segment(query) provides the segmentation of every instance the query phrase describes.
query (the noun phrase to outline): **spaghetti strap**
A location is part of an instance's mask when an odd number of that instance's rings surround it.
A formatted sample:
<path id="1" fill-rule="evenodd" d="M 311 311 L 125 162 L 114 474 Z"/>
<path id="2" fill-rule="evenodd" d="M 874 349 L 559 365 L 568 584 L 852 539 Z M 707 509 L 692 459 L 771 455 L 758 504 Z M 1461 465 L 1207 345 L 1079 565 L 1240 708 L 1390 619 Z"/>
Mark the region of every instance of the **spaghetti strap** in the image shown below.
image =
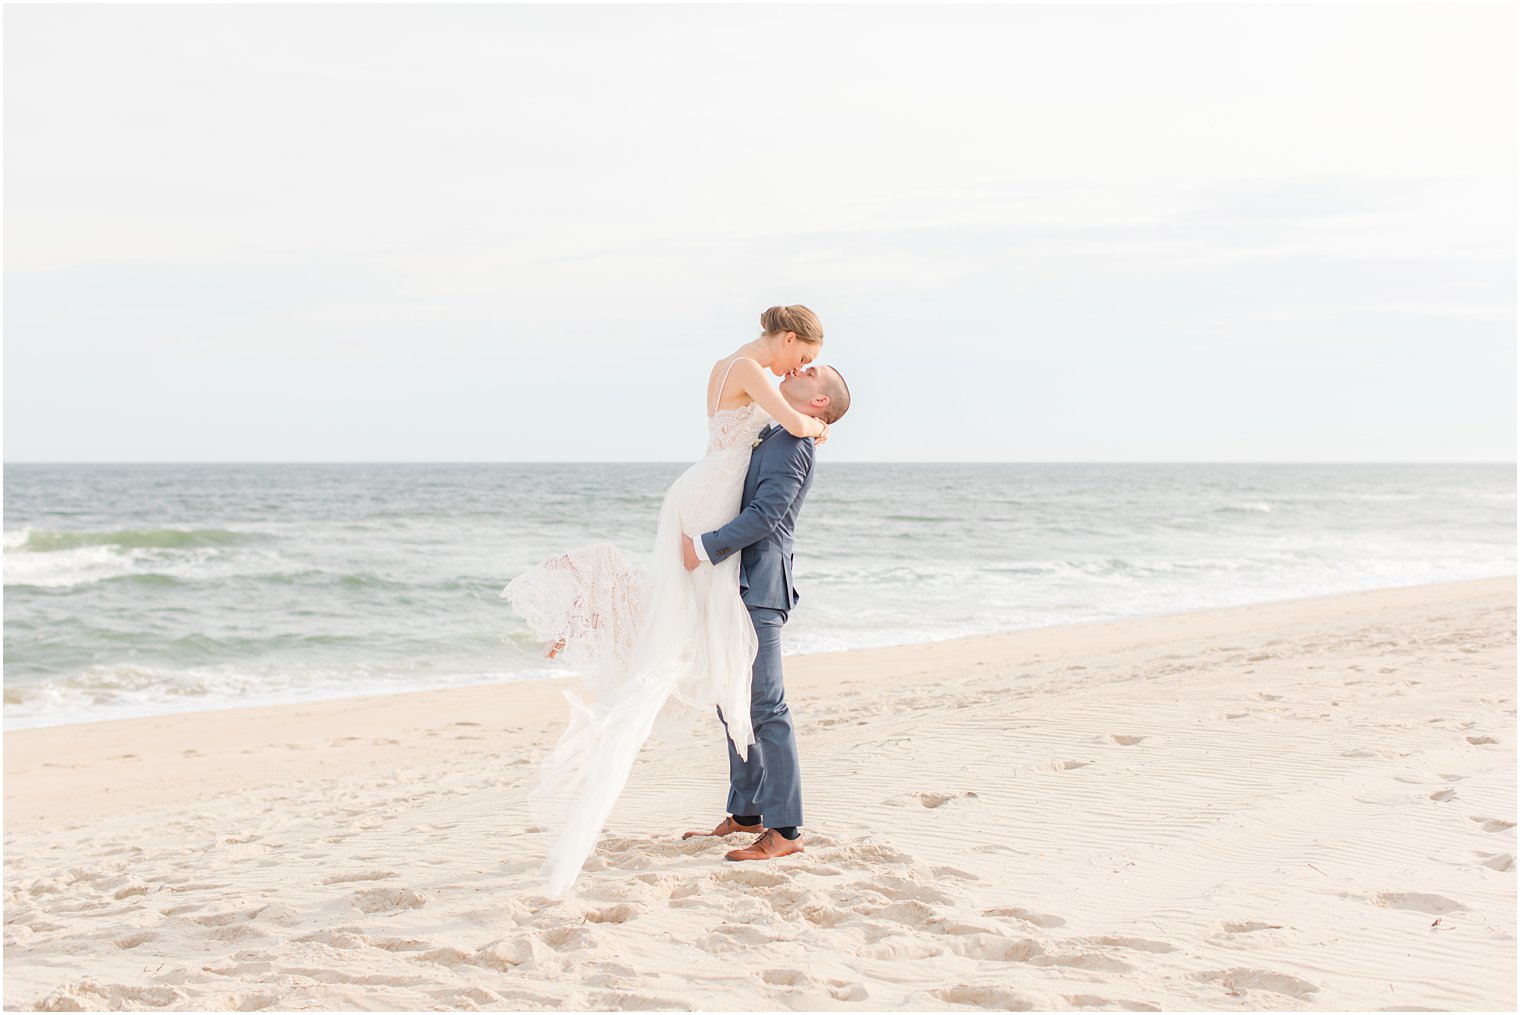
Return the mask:
<path id="1" fill-rule="evenodd" d="M 720 383 L 715 402 L 711 410 L 708 415 L 711 417 L 716 415 L 726 383 L 727 378 L 734 365 L 740 357 L 736 357 L 730 363 Z"/>

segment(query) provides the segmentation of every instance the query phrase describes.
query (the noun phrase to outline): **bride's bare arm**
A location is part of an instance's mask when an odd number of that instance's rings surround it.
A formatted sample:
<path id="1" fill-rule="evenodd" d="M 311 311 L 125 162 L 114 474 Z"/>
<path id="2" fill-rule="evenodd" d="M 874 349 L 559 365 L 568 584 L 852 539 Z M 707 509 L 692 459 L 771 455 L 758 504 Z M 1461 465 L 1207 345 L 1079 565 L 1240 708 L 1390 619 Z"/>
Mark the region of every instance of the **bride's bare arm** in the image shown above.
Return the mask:
<path id="1" fill-rule="evenodd" d="M 784 428 L 795 437 L 817 437 L 826 432 L 827 427 L 820 419 L 802 413 L 791 406 L 775 387 L 770 384 L 762 367 L 753 359 L 742 357 L 734 364 L 731 375 L 746 394 L 763 408 Z"/>

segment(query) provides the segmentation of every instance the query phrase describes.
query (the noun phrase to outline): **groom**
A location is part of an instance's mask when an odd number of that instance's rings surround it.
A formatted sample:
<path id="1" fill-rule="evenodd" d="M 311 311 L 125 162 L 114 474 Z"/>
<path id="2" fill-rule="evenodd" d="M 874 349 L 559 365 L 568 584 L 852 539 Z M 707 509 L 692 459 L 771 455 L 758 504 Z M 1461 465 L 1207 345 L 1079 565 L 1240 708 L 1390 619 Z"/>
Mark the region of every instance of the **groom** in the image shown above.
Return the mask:
<path id="1" fill-rule="evenodd" d="M 683 553 L 687 570 L 741 553 L 739 588 L 759 640 L 752 671 L 751 716 L 755 739 L 743 761 L 727 737 L 731 786 L 726 808 L 731 813 L 711 832 L 687 831 L 682 838 L 740 832 L 761 833 L 749 847 L 731 850 L 725 856 L 732 861 L 770 859 L 803 851 L 801 786 L 795 736 L 782 682 L 780 631 L 800 596 L 792 585 L 793 527 L 812 482 L 815 454 L 814 439 L 795 437 L 774 423 L 756 440 L 745 481 L 740 515 L 722 527 L 709 533 L 683 535 Z M 778 388 L 790 406 L 833 425 L 849 407 L 849 391 L 837 369 L 815 366 L 787 375 Z M 727 732 L 721 708 L 717 712 Z"/>

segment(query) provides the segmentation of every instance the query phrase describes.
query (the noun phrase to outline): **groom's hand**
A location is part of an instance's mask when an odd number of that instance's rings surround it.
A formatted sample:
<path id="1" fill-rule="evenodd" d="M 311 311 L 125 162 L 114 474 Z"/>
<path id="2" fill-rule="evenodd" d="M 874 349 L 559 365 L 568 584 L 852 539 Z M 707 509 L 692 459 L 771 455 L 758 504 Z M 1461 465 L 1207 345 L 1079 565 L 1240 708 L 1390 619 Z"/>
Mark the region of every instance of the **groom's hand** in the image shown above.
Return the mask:
<path id="1" fill-rule="evenodd" d="M 697 556 L 695 551 L 693 542 L 690 536 L 684 533 L 682 535 L 682 545 L 683 559 L 686 570 L 691 571 L 696 569 L 700 564 L 700 560 Z"/>

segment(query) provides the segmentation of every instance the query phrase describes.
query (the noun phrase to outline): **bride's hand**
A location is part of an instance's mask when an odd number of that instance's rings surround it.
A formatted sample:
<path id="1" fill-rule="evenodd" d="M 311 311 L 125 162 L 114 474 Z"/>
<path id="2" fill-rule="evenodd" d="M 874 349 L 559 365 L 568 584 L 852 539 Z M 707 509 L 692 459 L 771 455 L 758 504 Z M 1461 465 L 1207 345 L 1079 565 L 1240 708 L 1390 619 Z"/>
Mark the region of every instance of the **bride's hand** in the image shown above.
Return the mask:
<path id="1" fill-rule="evenodd" d="M 815 447 L 820 447 L 827 441 L 829 434 L 829 426 L 827 422 L 819 420 L 822 429 L 820 433 L 814 437 Z"/>

